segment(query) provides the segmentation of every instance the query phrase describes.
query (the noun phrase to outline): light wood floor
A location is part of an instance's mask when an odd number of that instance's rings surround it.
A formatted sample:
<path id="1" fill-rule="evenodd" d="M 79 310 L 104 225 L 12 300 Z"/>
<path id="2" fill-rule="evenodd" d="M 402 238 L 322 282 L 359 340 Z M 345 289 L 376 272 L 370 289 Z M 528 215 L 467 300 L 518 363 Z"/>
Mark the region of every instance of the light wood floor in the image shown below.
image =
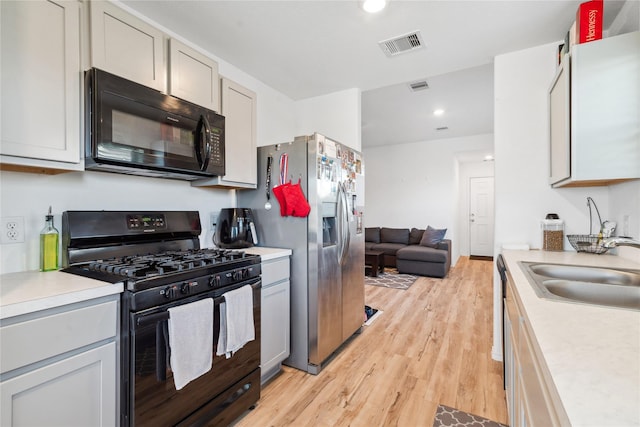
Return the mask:
<path id="1" fill-rule="evenodd" d="M 420 278 L 407 291 L 366 286 L 366 304 L 385 312 L 347 344 L 319 375 L 314 376 L 289 367 L 263 388 L 261 398 L 256 409 L 248 413 L 237 423 L 237 427 L 276 426 L 431 426 L 439 403 L 504 423 L 507 419 L 502 377 L 502 363 L 491 360 L 492 328 L 492 262 L 471 260 L 463 256 L 445 279 Z"/>

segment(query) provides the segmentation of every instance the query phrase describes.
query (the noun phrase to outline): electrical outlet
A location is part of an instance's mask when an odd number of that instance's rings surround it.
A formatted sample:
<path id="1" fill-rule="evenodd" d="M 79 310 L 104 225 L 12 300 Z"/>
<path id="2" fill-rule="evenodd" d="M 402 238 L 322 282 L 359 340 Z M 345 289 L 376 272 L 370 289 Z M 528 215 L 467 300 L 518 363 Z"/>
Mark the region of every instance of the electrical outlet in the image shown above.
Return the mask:
<path id="1" fill-rule="evenodd" d="M 16 243 L 20 243 L 24 242 L 24 217 L 3 217 L 0 221 L 0 243 L 5 244 Z"/>
<path id="2" fill-rule="evenodd" d="M 210 220 L 209 225 L 215 225 L 217 222 L 220 211 L 210 212 Z"/>

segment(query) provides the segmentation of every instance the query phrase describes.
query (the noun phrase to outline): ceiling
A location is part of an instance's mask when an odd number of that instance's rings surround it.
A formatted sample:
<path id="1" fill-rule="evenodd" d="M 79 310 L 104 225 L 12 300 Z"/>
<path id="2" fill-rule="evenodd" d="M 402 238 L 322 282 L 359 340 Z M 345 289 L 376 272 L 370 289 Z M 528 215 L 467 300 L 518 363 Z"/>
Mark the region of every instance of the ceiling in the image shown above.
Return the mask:
<path id="1" fill-rule="evenodd" d="M 493 132 L 493 58 L 497 55 L 562 40 L 574 20 L 577 7 L 584 0 L 484 1 L 432 0 L 390 1 L 386 9 L 374 15 L 365 13 L 356 0 L 321 1 L 301 0 L 280 1 L 154 0 L 123 0 L 121 2 L 295 100 L 303 99 L 357 87 L 362 91 L 362 147 L 367 147 L 465 136 Z M 391 57 L 386 56 L 378 42 L 419 30 L 423 42 L 422 47 Z M 604 28 L 608 28 L 625 1 L 606 0 Z M 426 79 L 429 89 L 413 92 L 407 84 Z M 435 108 L 445 108 L 445 115 L 436 118 L 432 113 Z"/>

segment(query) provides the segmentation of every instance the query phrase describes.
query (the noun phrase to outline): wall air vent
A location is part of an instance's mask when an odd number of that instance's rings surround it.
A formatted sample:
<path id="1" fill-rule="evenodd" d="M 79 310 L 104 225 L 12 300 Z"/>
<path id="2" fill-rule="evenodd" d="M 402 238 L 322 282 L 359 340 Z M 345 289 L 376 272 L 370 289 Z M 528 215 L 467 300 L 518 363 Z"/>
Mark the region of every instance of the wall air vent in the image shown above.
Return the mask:
<path id="1" fill-rule="evenodd" d="M 409 88 L 413 91 L 418 91 L 428 89 L 429 87 L 428 83 L 424 80 L 420 80 L 422 81 L 418 81 L 410 83 L 409 84 Z"/>
<path id="2" fill-rule="evenodd" d="M 424 46 L 424 43 L 421 35 L 419 31 L 414 31 L 404 35 L 391 38 L 391 39 L 380 41 L 379 45 L 386 55 L 390 57 L 416 50 Z"/>
<path id="3" fill-rule="evenodd" d="M 438 127 L 434 130 L 438 131 L 442 131 L 450 129 L 446 126 L 442 126 L 444 127 Z"/>

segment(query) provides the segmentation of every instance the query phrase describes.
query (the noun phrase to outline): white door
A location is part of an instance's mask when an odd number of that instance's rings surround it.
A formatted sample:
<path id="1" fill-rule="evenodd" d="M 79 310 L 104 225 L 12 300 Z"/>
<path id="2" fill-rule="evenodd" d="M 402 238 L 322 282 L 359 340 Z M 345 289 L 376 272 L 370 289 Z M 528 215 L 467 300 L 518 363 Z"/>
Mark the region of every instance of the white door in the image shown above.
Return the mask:
<path id="1" fill-rule="evenodd" d="M 494 215 L 494 177 L 481 177 L 479 178 L 470 178 L 470 182 L 469 193 L 470 197 L 469 204 L 469 230 L 470 242 L 469 247 L 471 256 L 493 256 Z"/>

